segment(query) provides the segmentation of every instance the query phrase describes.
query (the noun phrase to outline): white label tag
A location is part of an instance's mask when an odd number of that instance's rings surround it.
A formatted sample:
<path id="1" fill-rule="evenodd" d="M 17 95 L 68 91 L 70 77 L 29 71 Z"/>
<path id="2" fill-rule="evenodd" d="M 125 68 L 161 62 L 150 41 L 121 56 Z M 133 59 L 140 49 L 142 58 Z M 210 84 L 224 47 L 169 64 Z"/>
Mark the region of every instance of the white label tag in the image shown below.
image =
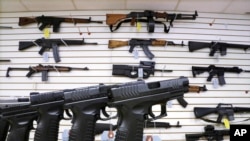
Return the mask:
<path id="1" fill-rule="evenodd" d="M 110 131 L 104 131 L 101 135 L 101 141 L 114 141 L 115 139 L 115 131 L 111 131 L 113 132 L 113 137 L 112 137 L 108 134 L 110 134 Z"/>
<path id="2" fill-rule="evenodd" d="M 151 136 L 153 135 L 143 135 L 143 141 L 161 141 L 160 137 L 155 135 Z"/>
<path id="3" fill-rule="evenodd" d="M 219 85 L 218 78 L 214 78 L 213 77 L 212 82 L 214 88 L 218 88 Z"/>
<path id="4" fill-rule="evenodd" d="M 49 56 L 48 52 L 44 52 L 42 56 L 43 56 L 43 58 L 44 62 L 48 62 L 49 60 Z"/>
<path id="5" fill-rule="evenodd" d="M 143 68 L 138 68 L 138 78 L 143 78 Z"/>
<path id="6" fill-rule="evenodd" d="M 135 48 L 133 52 L 134 58 L 137 59 L 139 58 L 139 51 Z"/>
<path id="7" fill-rule="evenodd" d="M 167 102 L 167 106 L 168 108 L 172 108 L 172 100 L 168 101 Z"/>
<path id="8" fill-rule="evenodd" d="M 67 129 L 65 129 L 62 134 L 62 141 L 68 141 L 69 139 L 69 130 Z"/>

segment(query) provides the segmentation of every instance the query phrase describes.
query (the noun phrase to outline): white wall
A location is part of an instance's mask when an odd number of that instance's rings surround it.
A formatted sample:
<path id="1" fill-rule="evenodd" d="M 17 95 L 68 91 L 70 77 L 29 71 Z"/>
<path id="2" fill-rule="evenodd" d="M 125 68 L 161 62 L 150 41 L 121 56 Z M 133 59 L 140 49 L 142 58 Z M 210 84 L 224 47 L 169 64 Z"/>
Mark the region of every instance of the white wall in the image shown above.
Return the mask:
<path id="1" fill-rule="evenodd" d="M 129 64 L 134 65 L 138 64 L 140 60 L 149 60 L 139 48 L 140 59 L 135 60 L 128 51 L 129 47 L 125 47 L 112 50 L 108 49 L 108 40 L 113 39 L 128 40 L 131 38 L 156 38 L 178 42 L 184 41 L 185 45 L 189 41 L 218 41 L 231 43 L 250 44 L 250 15 L 244 15 L 223 14 L 209 13 L 199 13 L 198 18 L 194 21 L 175 21 L 174 26 L 168 34 L 162 32 L 163 30 L 162 26 L 157 26 L 154 33 L 147 33 L 144 22 L 140 32 L 137 32 L 135 27 L 130 27 L 129 24 L 124 24 L 117 32 L 111 33 L 105 23 L 105 13 L 127 13 L 130 11 L 113 11 L 70 11 L 36 12 L 0 13 L 0 26 L 12 26 L 14 29 L 0 29 L 0 59 L 11 59 L 11 63 L 0 63 L 0 98 L 17 97 L 28 97 L 30 92 L 41 92 L 52 91 L 69 88 L 74 88 L 95 85 L 99 83 L 111 84 L 135 81 L 125 77 L 116 77 L 112 76 L 112 64 Z M 211 64 L 228 67 L 237 66 L 241 68 L 250 70 L 250 65 L 249 63 L 250 55 L 249 51 L 245 52 L 242 50 L 232 49 L 228 49 L 226 57 L 208 57 L 209 49 L 205 49 L 191 53 L 188 51 L 188 47 L 174 46 L 168 46 L 164 48 L 160 47 L 150 47 L 150 49 L 156 57 L 152 60 L 156 62 L 156 68 L 163 68 L 165 64 L 167 69 L 175 70 L 171 73 L 163 73 L 158 72 L 153 76 L 146 80 L 147 82 L 175 78 L 182 76 L 189 77 L 190 84 L 195 85 L 201 85 L 206 84 L 209 91 L 200 94 L 194 93 L 189 93 L 184 96 L 189 104 L 185 109 L 178 105 L 176 101 L 173 101 L 172 108 L 168 108 L 168 117 L 158 120 L 175 124 L 179 121 L 183 128 L 159 129 L 149 129 L 145 130 L 145 134 L 156 134 L 160 136 L 162 140 L 175 141 L 181 141 L 185 140 L 185 133 L 189 133 L 202 132 L 205 125 L 210 124 L 194 118 L 193 107 L 203 106 L 206 107 L 214 107 L 219 103 L 231 103 L 235 106 L 239 106 L 250 107 L 250 92 L 246 93 L 250 88 L 250 73 L 232 74 L 226 73 L 225 76 L 227 84 L 216 89 L 212 86 L 211 82 L 206 82 L 207 73 L 197 76 L 197 78 L 193 78 L 191 70 L 191 65 L 200 66 L 207 66 Z M 55 64 L 50 50 L 49 54 L 50 56 L 49 62 L 44 62 L 42 58 L 38 53 L 39 48 L 35 47 L 22 51 L 18 51 L 18 41 L 31 41 L 43 37 L 43 33 L 39 31 L 36 24 L 20 27 L 18 25 L 18 17 L 27 16 L 39 16 L 43 14 L 46 15 L 74 17 L 75 18 L 87 18 L 91 16 L 93 20 L 103 20 L 104 24 L 77 24 L 77 28 L 72 24 L 61 24 L 61 33 L 51 33 L 51 38 L 78 39 L 85 38 L 85 42 L 98 42 L 98 46 L 71 46 L 67 47 L 63 46 L 59 48 L 60 55 L 62 62 Z M 35 74 L 32 78 L 25 78 L 27 72 L 23 71 L 13 71 L 10 78 L 5 77 L 6 71 L 8 67 L 23 67 L 34 66 L 40 63 L 64 66 L 79 67 L 89 67 L 90 71 L 72 71 L 68 73 L 61 73 L 59 77 L 58 72 L 49 72 L 49 82 L 42 82 L 40 73 Z M 61 121 L 60 133 L 65 129 L 70 129 L 70 121 Z M 249 117 L 250 114 L 235 114 L 236 120 L 239 121 Z M 213 27 L 208 25 L 215 19 Z M 33 139 L 34 132 L 31 132 L 30 138 Z M 223 129 L 223 125 L 218 125 L 217 128 Z M 83 33 L 79 35 L 78 26 Z M 217 115 L 212 115 L 211 118 L 215 119 Z M 91 34 L 87 35 L 87 27 Z M 101 140 L 98 135 L 95 140 Z M 156 108 L 156 112 L 159 112 L 159 108 Z M 115 123 L 115 120 L 110 121 Z M 59 137 L 61 140 L 61 133 Z"/>

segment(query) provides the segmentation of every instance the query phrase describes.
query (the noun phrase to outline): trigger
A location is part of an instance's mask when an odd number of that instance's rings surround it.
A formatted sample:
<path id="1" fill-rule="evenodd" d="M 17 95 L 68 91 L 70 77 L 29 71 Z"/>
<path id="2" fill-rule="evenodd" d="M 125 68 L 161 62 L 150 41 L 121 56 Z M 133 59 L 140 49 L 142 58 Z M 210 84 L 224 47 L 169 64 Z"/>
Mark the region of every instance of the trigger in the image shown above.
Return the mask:
<path id="1" fill-rule="evenodd" d="M 106 112 L 105 107 L 104 107 L 101 109 L 104 116 L 108 118 L 109 117 L 111 116 Z"/>

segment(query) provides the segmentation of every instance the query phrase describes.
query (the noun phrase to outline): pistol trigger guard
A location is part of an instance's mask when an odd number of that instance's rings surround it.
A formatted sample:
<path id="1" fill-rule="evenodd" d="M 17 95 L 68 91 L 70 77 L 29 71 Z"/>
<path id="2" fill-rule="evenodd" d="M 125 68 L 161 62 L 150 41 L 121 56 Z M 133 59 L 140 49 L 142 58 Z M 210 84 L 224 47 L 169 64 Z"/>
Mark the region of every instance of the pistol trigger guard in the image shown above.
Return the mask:
<path id="1" fill-rule="evenodd" d="M 101 110 L 104 116 L 108 118 L 109 117 L 111 116 L 106 112 L 105 107 L 104 107 L 102 108 L 101 109 Z"/>
<path id="2" fill-rule="evenodd" d="M 70 118 L 63 117 L 65 116 L 63 115 L 62 119 L 67 120 L 72 120 L 73 119 L 73 115 L 71 113 L 70 115 L 69 109 L 66 109 L 65 111 L 66 115 Z"/>

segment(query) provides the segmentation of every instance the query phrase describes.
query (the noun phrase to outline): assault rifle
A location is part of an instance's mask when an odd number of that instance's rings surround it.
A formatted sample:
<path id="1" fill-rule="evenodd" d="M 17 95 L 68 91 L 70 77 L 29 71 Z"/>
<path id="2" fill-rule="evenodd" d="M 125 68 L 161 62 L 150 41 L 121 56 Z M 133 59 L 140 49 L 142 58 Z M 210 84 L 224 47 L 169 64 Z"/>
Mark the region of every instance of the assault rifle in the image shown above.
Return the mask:
<path id="1" fill-rule="evenodd" d="M 188 78 L 184 77 L 180 77 L 179 79 L 166 80 L 147 83 L 143 81 L 139 81 L 132 85 L 123 84 L 120 87 L 112 88 L 110 94 L 110 100 L 107 105 L 111 107 L 116 107 L 119 114 L 118 117 L 119 117 L 118 124 L 117 122 L 118 128 L 116 134 L 116 140 L 140 141 L 142 141 L 143 137 L 143 126 L 145 121 L 149 121 L 161 118 L 166 116 L 166 102 L 173 99 L 183 98 L 184 93 L 188 92 L 189 87 L 189 83 Z M 152 106 L 156 104 L 161 104 L 161 111 L 160 115 L 156 116 L 152 111 Z"/>
<path id="2" fill-rule="evenodd" d="M 141 74 L 143 78 L 147 78 L 151 75 L 154 75 L 154 72 L 158 71 L 161 72 L 172 72 L 172 70 L 155 69 L 155 62 L 147 61 L 140 61 L 140 62 L 139 66 L 122 65 L 113 65 L 113 68 L 112 75 L 117 75 L 126 76 L 132 78 L 138 78 L 140 75 Z"/>
<path id="3" fill-rule="evenodd" d="M 204 131 L 205 131 L 204 133 L 192 134 L 188 134 L 184 135 L 186 136 L 186 141 L 196 141 L 200 139 L 198 138 L 205 137 L 207 141 L 221 141 L 223 140 L 223 136 L 225 136 L 229 135 L 230 131 L 228 130 L 216 130 L 215 131 L 214 126 L 210 125 L 208 125 L 204 127 Z"/>
<path id="4" fill-rule="evenodd" d="M 217 51 L 220 52 L 221 56 L 225 56 L 227 53 L 227 48 L 244 49 L 246 51 L 249 47 L 250 49 L 250 45 L 234 44 L 227 43 L 221 42 L 210 42 L 212 43 L 200 42 L 190 41 L 188 43 L 190 53 L 191 52 L 205 48 L 210 48 L 210 51 L 209 56 L 214 56 L 214 55 Z"/>
<path id="5" fill-rule="evenodd" d="M 115 48 L 126 46 L 130 46 L 129 52 L 132 53 L 134 49 L 136 46 L 140 46 L 143 50 L 145 54 L 149 59 L 153 59 L 154 57 L 154 56 L 150 50 L 149 50 L 148 46 L 164 46 L 168 45 L 175 46 L 184 46 L 183 41 L 181 44 L 177 44 L 172 41 L 161 40 L 153 39 L 136 39 L 134 38 L 128 41 L 113 40 L 109 40 L 109 43 L 108 48 L 112 49 Z"/>
<path id="6" fill-rule="evenodd" d="M 20 41 L 19 44 L 19 50 L 23 50 L 29 48 L 33 46 L 41 46 L 41 48 L 39 52 L 38 52 L 41 56 L 47 50 L 52 49 L 55 62 L 59 62 L 61 61 L 59 56 L 58 47 L 61 45 L 66 45 L 64 46 L 73 45 L 97 45 L 97 43 L 86 43 L 83 38 L 83 40 L 72 40 L 54 39 L 48 39 L 43 38 L 33 41 Z"/>
<path id="7" fill-rule="evenodd" d="M 102 24 L 102 21 L 92 21 L 90 16 L 89 19 L 70 18 L 56 17 L 51 16 L 47 16 L 41 15 L 43 16 L 33 17 L 35 18 L 27 17 L 20 17 L 19 20 L 19 26 L 23 26 L 26 25 L 33 23 L 41 24 L 42 25 L 38 28 L 41 30 L 45 29 L 44 28 L 52 25 L 53 27 L 53 32 L 59 32 L 60 25 L 62 22 L 69 23 L 75 23 L 73 24 L 82 23 L 97 23 Z"/>
<path id="8" fill-rule="evenodd" d="M 171 25 L 172 28 L 174 20 L 195 20 L 198 15 L 197 11 L 196 10 L 194 14 L 177 14 L 175 13 L 171 14 L 164 12 L 163 13 L 151 11 L 152 10 L 146 10 L 143 12 L 131 12 L 128 14 L 106 14 L 106 24 L 109 25 L 111 33 L 112 32 L 116 30 L 120 27 L 122 23 L 125 23 L 130 22 L 132 27 L 137 22 L 146 22 L 147 24 L 147 29 L 150 33 L 154 32 L 155 23 L 156 24 L 162 24 L 164 27 L 164 32 L 167 33 L 169 32 L 170 28 Z M 170 26 L 168 28 L 165 23 L 161 21 L 157 21 L 154 19 L 157 19 L 160 18 L 166 19 L 167 22 L 170 21 Z M 117 27 L 113 29 L 113 26 L 115 26 Z"/>
<path id="9" fill-rule="evenodd" d="M 207 67 L 202 67 L 192 66 L 192 71 L 193 77 L 196 77 L 197 74 L 200 74 L 205 72 L 209 72 L 209 77 L 208 75 L 207 81 L 211 81 L 214 76 L 217 75 L 218 79 L 220 85 L 222 85 L 226 84 L 224 76 L 225 71 L 226 72 L 234 73 L 238 73 L 238 74 L 242 72 L 250 72 L 250 70 L 244 70 L 238 67 L 217 67 L 214 65 L 210 65 Z"/>
<path id="10" fill-rule="evenodd" d="M 59 72 L 70 72 L 72 70 L 89 70 L 88 67 L 82 68 L 69 67 L 63 66 L 56 66 L 48 65 L 44 66 L 40 64 L 36 66 L 31 66 L 27 68 L 18 68 L 8 67 L 6 74 L 6 77 L 10 77 L 9 72 L 13 70 L 21 70 L 28 71 L 28 74 L 27 72 L 26 77 L 30 77 L 35 73 L 42 72 L 42 81 L 47 81 L 48 79 L 48 72 L 52 71 Z"/>
<path id="11" fill-rule="evenodd" d="M 223 117 L 228 117 L 226 118 L 230 121 L 234 120 L 234 113 L 245 112 L 250 112 L 250 108 L 248 107 L 234 107 L 232 106 L 234 105 L 230 104 L 219 103 L 216 108 L 208 107 L 194 107 L 194 113 L 196 118 L 199 118 L 207 122 L 217 123 L 221 123 Z M 218 114 L 218 117 L 216 121 L 208 119 L 203 118 L 203 117 L 213 113 Z"/>

